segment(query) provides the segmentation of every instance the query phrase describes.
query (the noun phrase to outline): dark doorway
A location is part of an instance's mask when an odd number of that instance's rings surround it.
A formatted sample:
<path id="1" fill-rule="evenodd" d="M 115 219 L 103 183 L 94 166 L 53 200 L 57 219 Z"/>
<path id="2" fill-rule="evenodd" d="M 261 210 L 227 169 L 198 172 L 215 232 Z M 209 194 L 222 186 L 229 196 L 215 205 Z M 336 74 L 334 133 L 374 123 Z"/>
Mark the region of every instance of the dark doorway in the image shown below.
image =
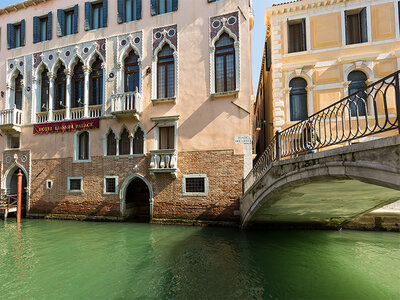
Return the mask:
<path id="1" fill-rule="evenodd" d="M 130 183 L 127 188 L 125 200 L 126 204 L 126 215 L 129 220 L 133 220 L 143 222 L 150 222 L 150 195 L 149 188 L 143 180 L 139 178 L 134 178 Z"/>
<path id="2" fill-rule="evenodd" d="M 18 181 L 18 177 L 19 169 L 17 168 L 12 174 L 10 180 L 7 182 L 9 183 L 7 187 L 7 195 L 11 195 L 15 196 L 15 199 L 17 197 Z M 25 174 L 21 171 L 23 175 L 22 180 L 22 201 L 21 205 L 22 211 L 22 216 L 26 216 L 27 206 L 27 180 Z"/>

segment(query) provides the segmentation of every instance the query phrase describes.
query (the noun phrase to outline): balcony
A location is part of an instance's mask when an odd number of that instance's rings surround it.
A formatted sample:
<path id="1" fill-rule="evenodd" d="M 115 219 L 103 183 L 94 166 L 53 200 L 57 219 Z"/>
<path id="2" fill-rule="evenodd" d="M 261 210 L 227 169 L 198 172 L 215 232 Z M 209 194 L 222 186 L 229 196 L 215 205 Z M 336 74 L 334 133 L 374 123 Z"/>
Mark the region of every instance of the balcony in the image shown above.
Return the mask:
<path id="1" fill-rule="evenodd" d="M 176 150 L 172 149 L 170 150 L 154 150 L 150 151 L 151 156 L 150 165 L 150 175 L 155 177 L 155 173 L 170 173 L 174 179 L 175 178 L 177 177 L 177 154 Z"/>
<path id="2" fill-rule="evenodd" d="M 21 132 L 21 127 L 23 123 L 23 111 L 18 109 L 15 107 L 11 109 L 1 110 L 0 113 L 0 130 L 7 133 L 12 133 Z"/>
<path id="3" fill-rule="evenodd" d="M 102 116 L 102 105 L 94 105 L 88 107 L 88 115 L 89 116 L 85 117 L 85 111 L 84 107 L 80 107 L 72 108 L 69 111 L 70 116 L 69 120 L 76 120 L 90 118 L 98 118 Z M 52 122 L 58 122 L 67 120 L 67 109 L 61 110 L 54 110 L 52 113 L 52 120 L 50 121 L 49 117 L 49 113 L 48 111 L 36 113 L 36 123 L 38 124 Z"/>
<path id="4" fill-rule="evenodd" d="M 139 121 L 142 110 L 142 101 L 141 94 L 136 91 L 134 92 L 128 92 L 121 94 L 114 94 L 112 97 L 111 113 L 118 117 L 128 117 L 132 116 Z"/>

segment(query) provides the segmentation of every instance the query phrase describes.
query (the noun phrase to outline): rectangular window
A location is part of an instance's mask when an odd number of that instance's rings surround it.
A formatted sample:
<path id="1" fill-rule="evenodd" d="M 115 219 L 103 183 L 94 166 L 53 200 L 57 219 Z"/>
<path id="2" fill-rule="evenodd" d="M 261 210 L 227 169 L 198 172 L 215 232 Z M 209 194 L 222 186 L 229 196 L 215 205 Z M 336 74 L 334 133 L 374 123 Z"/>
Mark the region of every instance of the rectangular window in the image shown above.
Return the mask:
<path id="1" fill-rule="evenodd" d="M 346 32 L 346 44 L 348 45 L 367 42 L 368 40 L 367 26 L 366 13 L 366 7 L 361 9 L 348 11 L 345 12 Z"/>
<path id="2" fill-rule="evenodd" d="M 7 39 L 8 49 L 12 49 L 24 46 L 25 44 L 25 20 L 21 20 L 21 22 L 13 24 L 7 24 Z"/>
<path id="3" fill-rule="evenodd" d="M 47 17 L 44 17 L 40 18 L 40 42 L 46 41 L 47 39 L 48 34 L 47 33 L 48 23 L 48 19 Z"/>
<path id="4" fill-rule="evenodd" d="M 207 196 L 209 187 L 208 186 L 208 180 L 207 175 L 203 174 L 193 174 L 191 175 L 183 175 L 182 184 L 182 194 L 186 196 Z"/>
<path id="5" fill-rule="evenodd" d="M 92 7 L 92 29 L 104 28 L 103 19 L 103 2 L 99 2 L 101 3 L 93 4 Z"/>
<path id="6" fill-rule="evenodd" d="M 174 149 L 175 129 L 175 127 L 173 126 L 169 126 L 167 127 L 159 127 L 159 149 L 165 150 L 168 149 Z"/>
<path id="7" fill-rule="evenodd" d="M 306 51 L 306 32 L 305 19 L 300 19 L 298 20 L 294 20 L 288 21 L 288 52 L 291 53 L 295 52 Z"/>
<path id="8" fill-rule="evenodd" d="M 8 135 L 7 136 L 7 144 L 9 149 L 19 149 L 20 147 L 20 134 L 10 134 Z"/>
<path id="9" fill-rule="evenodd" d="M 152 15 L 158 15 L 168 13 L 174 11 L 176 11 L 178 8 L 178 0 L 152 0 L 151 3 Z"/>
<path id="10" fill-rule="evenodd" d="M 83 192 L 82 183 L 82 177 L 68 177 L 68 191 L 71 192 Z"/>
<path id="11" fill-rule="evenodd" d="M 65 13 L 65 34 L 66 36 L 69 35 L 73 34 L 73 22 L 74 12 L 72 11 L 68 11 L 66 12 Z"/>
<path id="12" fill-rule="evenodd" d="M 14 36 L 15 44 L 15 48 L 21 47 L 21 26 L 19 23 L 18 25 L 14 25 Z"/>
<path id="13" fill-rule="evenodd" d="M 118 193 L 118 187 L 117 183 L 118 177 L 114 176 L 106 176 L 104 179 L 104 194 L 114 194 Z"/>

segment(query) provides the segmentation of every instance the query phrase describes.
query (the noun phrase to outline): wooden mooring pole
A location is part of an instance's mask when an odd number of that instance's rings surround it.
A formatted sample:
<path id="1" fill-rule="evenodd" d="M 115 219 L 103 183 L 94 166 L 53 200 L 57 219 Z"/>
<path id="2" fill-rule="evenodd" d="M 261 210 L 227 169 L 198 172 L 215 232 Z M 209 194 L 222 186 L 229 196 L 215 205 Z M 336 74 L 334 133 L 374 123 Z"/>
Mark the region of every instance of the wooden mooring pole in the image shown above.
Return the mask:
<path id="1" fill-rule="evenodd" d="M 21 206 L 22 198 L 22 179 L 23 175 L 21 172 L 21 170 L 19 170 L 18 177 L 17 194 L 17 223 L 20 223 L 21 221 Z"/>

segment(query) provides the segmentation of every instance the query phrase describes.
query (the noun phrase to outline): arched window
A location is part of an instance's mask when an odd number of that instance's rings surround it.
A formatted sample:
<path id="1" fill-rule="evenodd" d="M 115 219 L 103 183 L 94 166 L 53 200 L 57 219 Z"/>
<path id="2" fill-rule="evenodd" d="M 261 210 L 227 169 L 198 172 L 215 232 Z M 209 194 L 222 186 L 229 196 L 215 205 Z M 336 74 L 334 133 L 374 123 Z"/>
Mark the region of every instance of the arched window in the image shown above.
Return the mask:
<path id="1" fill-rule="evenodd" d="M 290 89 L 290 120 L 293 121 L 305 120 L 308 116 L 307 101 L 307 90 L 306 92 L 307 83 L 305 79 L 298 77 L 291 80 L 289 84 Z"/>
<path id="2" fill-rule="evenodd" d="M 15 79 L 15 104 L 16 108 L 21 110 L 22 108 L 22 99 L 23 83 L 22 85 L 23 76 L 19 73 L 17 77 Z"/>
<path id="3" fill-rule="evenodd" d="M 48 110 L 49 94 L 49 83 L 48 70 L 46 69 L 44 69 L 41 74 L 41 106 L 40 111 L 42 111 L 43 112 Z"/>
<path id="4" fill-rule="evenodd" d="M 82 107 L 84 102 L 84 78 L 83 65 L 81 61 L 79 61 L 75 66 L 74 68 L 72 82 L 72 93 L 73 97 L 71 103 L 71 107 Z"/>
<path id="5" fill-rule="evenodd" d="M 119 155 L 129 155 L 130 153 L 130 146 L 129 131 L 128 133 L 127 129 L 124 129 L 120 137 L 119 144 Z"/>
<path id="6" fill-rule="evenodd" d="M 85 131 L 85 132 L 80 133 L 78 137 L 79 148 L 78 151 L 78 159 L 81 160 L 88 160 L 89 158 L 89 133 Z"/>
<path id="7" fill-rule="evenodd" d="M 55 82 L 55 93 L 54 110 L 66 109 L 65 108 L 66 86 L 66 82 L 65 67 L 62 65 L 57 71 Z"/>
<path id="8" fill-rule="evenodd" d="M 350 83 L 348 89 L 348 94 L 351 95 L 357 93 L 357 94 L 349 98 L 350 104 L 351 116 L 356 116 L 358 112 L 358 116 L 364 116 L 366 115 L 367 93 L 363 92 L 356 93 L 360 90 L 366 88 L 366 84 L 367 76 L 362 71 L 352 71 L 348 76 L 348 80 Z"/>
<path id="9" fill-rule="evenodd" d="M 166 44 L 158 54 L 157 69 L 157 98 L 169 98 L 174 97 L 175 91 L 175 66 L 173 54 L 175 52 Z"/>
<path id="10" fill-rule="evenodd" d="M 92 70 L 90 76 L 90 98 L 89 105 L 101 105 L 103 102 L 103 76 L 102 61 L 98 56 L 95 61 L 92 65 Z"/>
<path id="11" fill-rule="evenodd" d="M 140 127 L 139 126 L 135 133 L 133 143 L 133 153 L 136 154 L 143 154 L 144 150 L 144 133 Z"/>
<path id="12" fill-rule="evenodd" d="M 138 62 L 139 56 L 135 54 L 134 50 L 132 49 L 127 57 L 125 58 L 124 63 L 124 92 L 133 92 L 137 89 L 139 89 L 139 67 Z"/>
<path id="13" fill-rule="evenodd" d="M 236 89 L 235 60 L 234 39 L 230 38 L 228 34 L 225 33 L 220 36 L 219 40 L 215 44 L 215 82 L 216 92 L 222 92 L 233 91 Z"/>
<path id="14" fill-rule="evenodd" d="M 116 140 L 115 135 L 113 131 L 110 131 L 107 136 L 107 155 L 110 156 L 116 155 Z"/>

